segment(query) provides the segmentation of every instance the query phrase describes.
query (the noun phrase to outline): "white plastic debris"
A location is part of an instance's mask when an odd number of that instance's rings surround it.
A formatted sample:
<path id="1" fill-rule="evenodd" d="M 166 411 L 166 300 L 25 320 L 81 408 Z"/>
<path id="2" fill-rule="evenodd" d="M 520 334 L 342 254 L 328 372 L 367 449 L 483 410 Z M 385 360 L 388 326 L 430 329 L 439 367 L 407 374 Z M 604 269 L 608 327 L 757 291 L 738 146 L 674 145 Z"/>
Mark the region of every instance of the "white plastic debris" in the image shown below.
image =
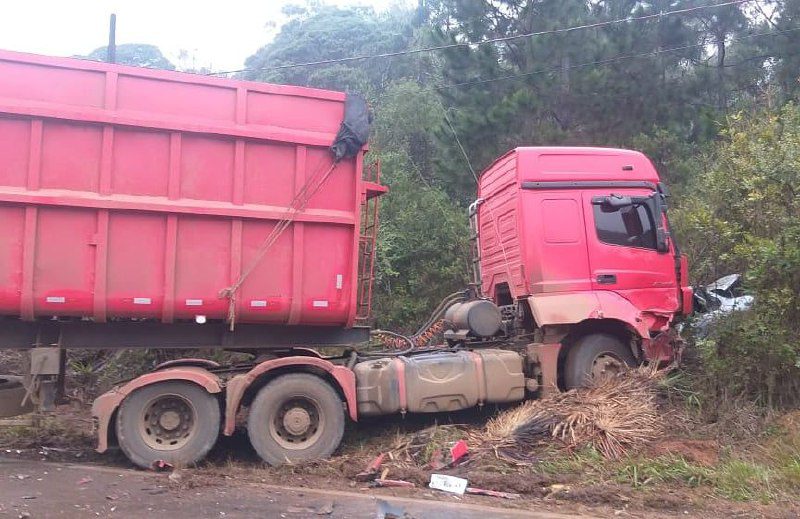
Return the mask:
<path id="1" fill-rule="evenodd" d="M 461 495 L 465 493 L 467 487 L 468 481 L 465 479 L 447 475 L 439 474 L 431 474 L 431 479 L 429 485 L 430 488 Z"/>

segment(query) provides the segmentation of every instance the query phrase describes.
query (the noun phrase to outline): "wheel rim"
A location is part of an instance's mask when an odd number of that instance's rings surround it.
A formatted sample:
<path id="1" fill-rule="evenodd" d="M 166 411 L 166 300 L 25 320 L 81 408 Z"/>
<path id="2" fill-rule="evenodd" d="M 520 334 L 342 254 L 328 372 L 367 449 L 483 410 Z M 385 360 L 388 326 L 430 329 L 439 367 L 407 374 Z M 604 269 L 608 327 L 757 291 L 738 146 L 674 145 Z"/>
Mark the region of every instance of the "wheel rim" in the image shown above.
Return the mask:
<path id="1" fill-rule="evenodd" d="M 597 356 L 593 362 L 592 366 L 591 375 L 594 380 L 601 380 L 613 377 L 623 372 L 626 366 L 625 362 L 617 356 L 610 353 L 604 353 Z"/>
<path id="2" fill-rule="evenodd" d="M 324 429 L 324 416 L 321 412 L 319 404 L 312 399 L 304 396 L 298 396 L 288 399 L 280 405 L 270 421 L 270 434 L 275 441 L 284 448 L 294 450 L 306 449 L 315 443 L 321 435 Z"/>
<path id="3" fill-rule="evenodd" d="M 167 451 L 180 449 L 189 442 L 196 432 L 196 420 L 197 414 L 192 402 L 180 395 L 169 394 L 156 396 L 146 405 L 139 421 L 139 428 L 142 439 L 149 447 L 156 450 Z"/>

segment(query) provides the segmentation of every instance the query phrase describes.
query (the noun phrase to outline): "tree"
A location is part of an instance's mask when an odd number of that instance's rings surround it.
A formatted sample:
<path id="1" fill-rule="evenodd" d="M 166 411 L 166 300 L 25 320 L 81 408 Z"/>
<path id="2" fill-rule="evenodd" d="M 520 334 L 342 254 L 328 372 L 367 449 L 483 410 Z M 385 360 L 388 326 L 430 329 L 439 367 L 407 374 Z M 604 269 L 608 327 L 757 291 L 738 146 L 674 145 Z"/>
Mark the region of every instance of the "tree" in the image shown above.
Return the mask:
<path id="1" fill-rule="evenodd" d="M 168 70 L 175 70 L 175 66 L 166 58 L 163 55 L 158 47 L 148 44 L 122 44 L 116 46 L 116 63 L 127 65 Z M 97 61 L 105 61 L 107 58 L 107 45 L 94 50 L 88 55 L 85 58 Z"/>
<path id="2" fill-rule="evenodd" d="M 378 16 L 371 8 L 359 7 L 341 8 L 330 6 L 318 6 L 314 8 L 300 8 L 293 6 L 286 13 L 291 17 L 272 42 L 259 50 L 246 60 L 247 72 L 243 73 L 246 79 L 359 92 L 366 95 L 372 95 L 381 90 L 393 79 L 402 76 L 395 60 L 369 60 L 296 67 L 290 66 L 295 64 L 340 59 L 355 56 L 385 53 L 405 49 L 413 35 L 413 28 L 410 24 L 410 15 L 407 11 L 397 10 Z"/>

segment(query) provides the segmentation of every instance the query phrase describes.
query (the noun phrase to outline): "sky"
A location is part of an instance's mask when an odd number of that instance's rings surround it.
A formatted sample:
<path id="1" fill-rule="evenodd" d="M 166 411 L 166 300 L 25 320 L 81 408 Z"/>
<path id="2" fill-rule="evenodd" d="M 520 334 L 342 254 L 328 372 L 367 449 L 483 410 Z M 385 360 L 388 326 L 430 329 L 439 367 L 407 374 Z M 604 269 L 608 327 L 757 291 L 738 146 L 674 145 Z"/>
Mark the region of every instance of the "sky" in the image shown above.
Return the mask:
<path id="1" fill-rule="evenodd" d="M 107 44 L 109 17 L 112 12 L 117 14 L 117 43 L 148 43 L 158 46 L 167 58 L 180 68 L 208 67 L 214 70 L 229 70 L 241 68 L 245 59 L 273 38 L 284 21 L 281 10 L 285 4 L 304 4 L 303 0 L 25 0 L 0 0 L 3 14 L 0 18 L 0 49 L 57 56 L 85 55 L 97 48 Z M 372 5 L 378 10 L 384 9 L 398 0 L 327 0 L 327 4 L 344 5 Z M 187 56 L 179 60 L 182 49 Z"/>

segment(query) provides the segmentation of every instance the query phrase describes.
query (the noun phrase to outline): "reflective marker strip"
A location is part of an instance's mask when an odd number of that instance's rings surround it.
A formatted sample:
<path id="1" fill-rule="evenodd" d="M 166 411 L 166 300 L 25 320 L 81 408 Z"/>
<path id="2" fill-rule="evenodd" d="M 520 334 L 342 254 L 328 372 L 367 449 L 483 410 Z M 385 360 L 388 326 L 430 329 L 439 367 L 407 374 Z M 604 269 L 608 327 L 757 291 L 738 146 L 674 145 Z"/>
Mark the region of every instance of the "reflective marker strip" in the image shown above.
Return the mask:
<path id="1" fill-rule="evenodd" d="M 337 274 L 336 279 L 336 288 L 340 290 L 343 288 L 343 275 L 341 274 Z"/>
<path id="2" fill-rule="evenodd" d="M 250 304 L 251 307 L 258 307 L 262 308 L 268 306 L 268 302 L 265 300 L 252 300 Z"/>
<path id="3" fill-rule="evenodd" d="M 49 303 L 65 303 L 67 299 L 63 296 L 49 296 L 47 297 L 46 298 L 46 302 Z"/>
<path id="4" fill-rule="evenodd" d="M 201 299 L 187 299 L 185 303 L 188 306 L 202 306 L 203 304 L 203 300 Z"/>
<path id="5" fill-rule="evenodd" d="M 314 300 L 311 305 L 315 308 L 326 308 L 329 306 L 329 302 L 326 300 Z"/>
<path id="6" fill-rule="evenodd" d="M 152 302 L 151 298 L 150 298 L 137 297 L 133 298 L 133 304 L 138 305 L 148 305 L 152 304 Z"/>

